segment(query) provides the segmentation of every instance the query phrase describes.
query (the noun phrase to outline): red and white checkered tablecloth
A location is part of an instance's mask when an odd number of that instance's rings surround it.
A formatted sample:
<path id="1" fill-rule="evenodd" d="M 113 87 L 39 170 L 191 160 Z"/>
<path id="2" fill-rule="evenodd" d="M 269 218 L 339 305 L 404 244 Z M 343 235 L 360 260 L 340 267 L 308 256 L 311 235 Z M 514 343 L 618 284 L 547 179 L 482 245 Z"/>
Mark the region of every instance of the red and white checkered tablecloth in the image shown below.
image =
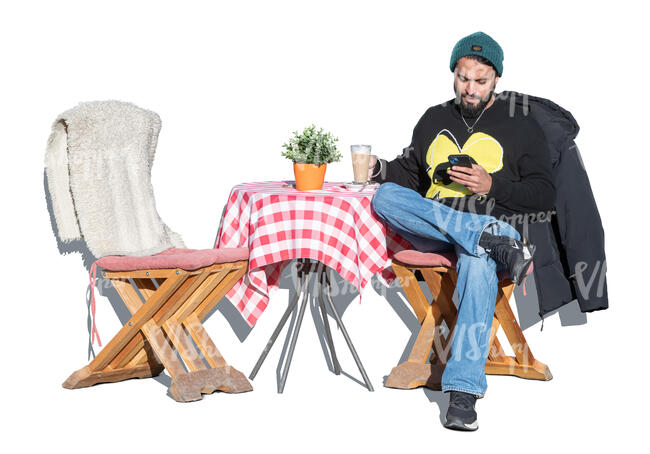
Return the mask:
<path id="1" fill-rule="evenodd" d="M 249 247 L 250 253 L 248 273 L 225 295 L 237 308 L 250 326 L 254 325 L 268 305 L 269 293 L 278 287 L 283 268 L 293 259 L 306 258 L 317 260 L 337 271 L 344 279 L 354 285 L 360 293 L 372 276 L 390 265 L 389 256 L 402 249 L 409 248 L 409 243 L 391 230 L 387 231 L 384 225 L 372 211 L 371 200 L 377 186 L 359 191 L 346 189 L 342 183 L 325 183 L 321 191 L 297 191 L 290 182 L 268 181 L 236 185 L 231 191 L 222 220 L 215 247 Z"/>

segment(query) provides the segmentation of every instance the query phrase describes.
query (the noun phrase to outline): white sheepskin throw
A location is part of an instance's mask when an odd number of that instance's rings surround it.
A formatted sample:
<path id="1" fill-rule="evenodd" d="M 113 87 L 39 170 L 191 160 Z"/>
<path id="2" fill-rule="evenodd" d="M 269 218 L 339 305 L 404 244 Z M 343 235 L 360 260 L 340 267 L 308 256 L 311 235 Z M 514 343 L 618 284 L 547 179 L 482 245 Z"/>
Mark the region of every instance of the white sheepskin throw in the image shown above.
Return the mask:
<path id="1" fill-rule="evenodd" d="M 61 114 L 53 124 L 46 151 L 45 167 L 54 216 L 60 240 L 65 243 L 83 238 L 92 254 L 98 258 L 108 255 L 126 255 L 141 256 L 154 254 L 173 247 L 185 247 L 182 238 L 163 223 L 156 209 L 151 178 L 151 171 L 161 123 L 158 115 L 129 103 L 117 101 L 85 102 Z"/>

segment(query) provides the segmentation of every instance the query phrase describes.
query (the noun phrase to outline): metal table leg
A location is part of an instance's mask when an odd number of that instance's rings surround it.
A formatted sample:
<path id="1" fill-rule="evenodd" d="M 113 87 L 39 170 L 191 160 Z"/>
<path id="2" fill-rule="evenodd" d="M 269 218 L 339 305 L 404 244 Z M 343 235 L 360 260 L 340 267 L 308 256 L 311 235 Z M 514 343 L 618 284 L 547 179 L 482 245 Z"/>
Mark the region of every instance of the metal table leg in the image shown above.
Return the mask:
<path id="1" fill-rule="evenodd" d="M 296 290 L 296 294 L 288 306 L 288 307 L 277 326 L 263 351 L 249 376 L 249 379 L 254 379 L 267 356 L 284 326 L 290 314 L 295 308 L 300 297 L 305 294 L 307 284 L 309 280 L 309 276 L 305 276 L 304 272 L 301 269 L 300 274 L 300 286 Z"/>
<path id="2" fill-rule="evenodd" d="M 326 282 L 327 282 L 325 294 L 331 310 L 339 326 L 349 348 L 366 385 L 369 391 L 374 391 L 371 383 L 368 377 L 357 353 L 354 347 L 341 318 L 338 313 L 329 294 L 330 282 L 330 271 L 328 268 L 325 272 Z"/>
<path id="3" fill-rule="evenodd" d="M 306 307 L 309 302 L 309 293 L 305 293 L 303 298 L 292 336 L 289 348 L 282 373 L 280 377 L 280 381 L 278 389 L 279 394 L 283 392 L 288 374 L 296 344 L 298 336 L 304 316 Z"/>
<path id="4" fill-rule="evenodd" d="M 323 296 L 323 283 L 324 265 L 319 261 L 317 277 L 317 286 L 319 304 L 324 326 L 325 333 L 334 371 L 335 375 L 340 375 L 341 371 L 340 365 L 337 358 L 333 342 L 333 340 Z"/>
<path id="5" fill-rule="evenodd" d="M 313 293 L 308 286 L 311 275 L 315 273 L 320 310 L 322 315 L 326 338 L 335 374 L 340 375 L 341 369 L 335 351 L 326 308 L 327 302 L 333 314 L 364 380 L 366 386 L 370 391 L 374 390 L 344 325 L 332 301 L 329 293 L 330 285 L 330 271 L 320 261 L 315 272 L 313 268 L 314 263 L 309 259 L 299 259 L 302 266 L 298 272 L 300 277 L 300 289 L 293 298 L 248 378 L 254 379 L 292 311 L 296 309 L 298 300 L 302 297 L 302 300 L 282 372 L 278 389 L 279 394 L 283 392 L 291 363 L 301 325 L 304 318 L 305 309 Z"/>

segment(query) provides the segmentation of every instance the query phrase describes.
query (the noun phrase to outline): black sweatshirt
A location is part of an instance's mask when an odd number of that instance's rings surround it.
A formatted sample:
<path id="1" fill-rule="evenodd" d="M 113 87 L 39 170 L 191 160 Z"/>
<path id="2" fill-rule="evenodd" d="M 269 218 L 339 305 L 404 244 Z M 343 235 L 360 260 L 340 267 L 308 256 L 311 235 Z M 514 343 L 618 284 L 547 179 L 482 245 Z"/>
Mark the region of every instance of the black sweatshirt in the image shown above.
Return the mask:
<path id="1" fill-rule="evenodd" d="M 509 103 L 497 94 L 494 103 L 481 115 L 471 134 L 461 117 L 458 105 L 453 100 L 428 108 L 415 127 L 410 146 L 404 149 L 402 154 L 390 162 L 382 160 L 376 164 L 373 174 L 382 171 L 375 179 L 379 183 L 392 182 L 417 191 L 424 197 L 435 199 L 458 210 L 490 215 L 519 227 L 524 222 L 522 214 L 548 212 L 555 205 L 555 190 L 552 182 L 550 158 L 547 143 L 543 132 L 532 116 L 524 114 L 521 109 L 511 109 Z M 492 186 L 486 197 L 473 193 L 454 181 L 447 185 L 432 175 L 438 166 L 447 162 L 449 154 L 462 154 L 469 155 L 492 176 Z M 466 118 L 467 123 L 472 126 L 477 119 Z M 528 222 L 534 221 L 534 217 L 529 215 Z"/>

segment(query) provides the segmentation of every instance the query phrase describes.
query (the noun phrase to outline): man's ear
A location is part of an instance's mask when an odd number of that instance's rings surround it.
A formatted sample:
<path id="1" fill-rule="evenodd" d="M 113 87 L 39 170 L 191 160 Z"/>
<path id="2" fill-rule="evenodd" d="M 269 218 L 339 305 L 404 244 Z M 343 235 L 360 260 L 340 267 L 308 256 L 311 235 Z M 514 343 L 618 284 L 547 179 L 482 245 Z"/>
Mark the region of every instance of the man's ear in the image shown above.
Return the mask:
<path id="1" fill-rule="evenodd" d="M 495 78 L 495 88 L 496 86 L 496 85 L 498 82 L 500 78 L 501 77 L 497 76 Z"/>

